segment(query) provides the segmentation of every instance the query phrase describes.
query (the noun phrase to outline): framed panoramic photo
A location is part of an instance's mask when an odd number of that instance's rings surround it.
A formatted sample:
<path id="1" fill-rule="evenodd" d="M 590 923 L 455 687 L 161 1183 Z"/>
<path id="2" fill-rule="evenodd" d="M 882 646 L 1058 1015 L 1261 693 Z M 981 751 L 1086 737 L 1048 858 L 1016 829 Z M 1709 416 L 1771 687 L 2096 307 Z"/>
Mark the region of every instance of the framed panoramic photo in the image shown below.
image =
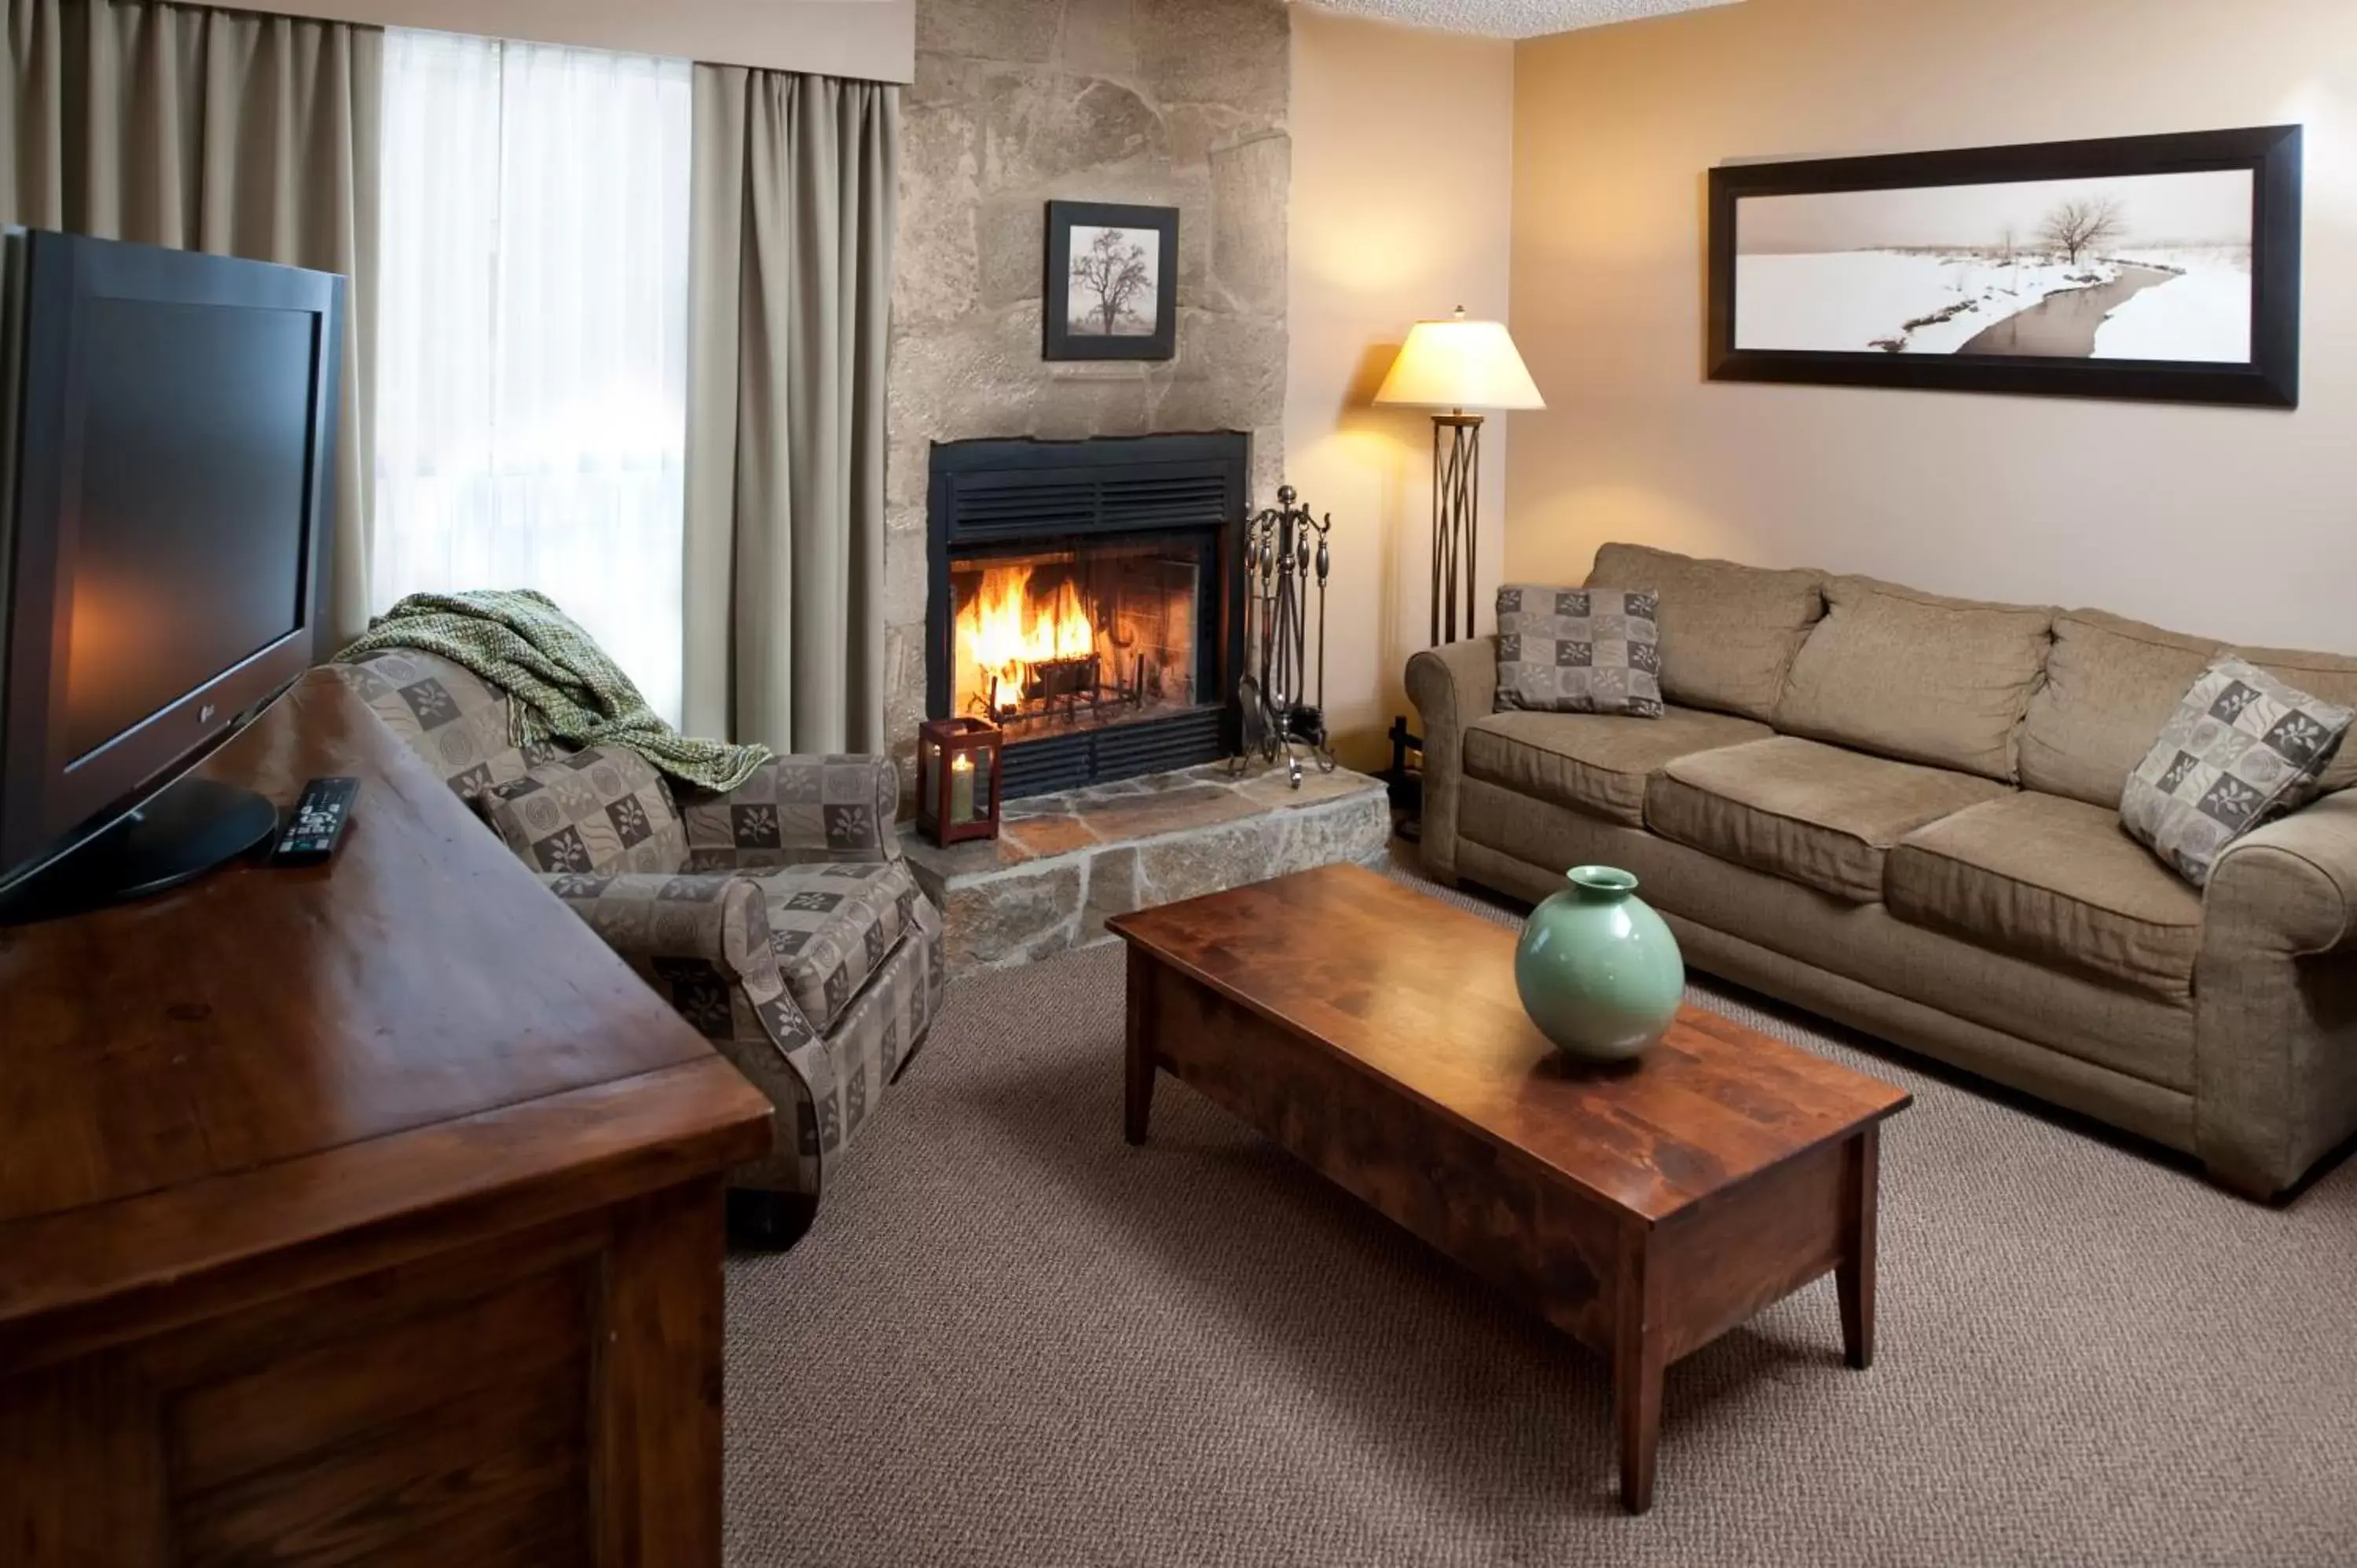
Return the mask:
<path id="1" fill-rule="evenodd" d="M 1709 175 L 1708 373 L 1713 380 L 1822 383 L 2297 406 L 2301 225 L 2301 129 L 2288 126 L 1717 167 Z"/>
<path id="2" fill-rule="evenodd" d="M 1052 200 L 1047 204 L 1046 263 L 1043 294 L 1044 358 L 1050 360 L 1163 360 L 1174 358 L 1176 347 L 1178 209 Z"/>

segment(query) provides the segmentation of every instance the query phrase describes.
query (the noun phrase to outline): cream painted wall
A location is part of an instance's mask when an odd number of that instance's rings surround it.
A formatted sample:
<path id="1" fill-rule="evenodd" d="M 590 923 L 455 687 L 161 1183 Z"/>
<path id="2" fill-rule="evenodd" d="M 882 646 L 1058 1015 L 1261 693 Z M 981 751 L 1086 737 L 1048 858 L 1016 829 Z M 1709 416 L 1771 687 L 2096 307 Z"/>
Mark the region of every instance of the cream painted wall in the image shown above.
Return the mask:
<path id="1" fill-rule="evenodd" d="M 1287 480 L 1335 524 L 1326 673 L 1329 721 L 1347 762 L 1368 767 L 1389 761 L 1383 736 L 1393 714 L 1407 713 L 1401 678 L 1407 657 L 1425 643 L 1428 618 L 1431 423 L 1421 412 L 1372 409 L 1368 402 L 1413 321 L 1464 306 L 1474 317 L 1506 317 L 1512 155 L 1513 48 L 1510 43 L 1417 31 L 1295 6 L 1291 124 L 1293 137 L 1286 436 Z M 1485 436 L 1480 575 L 1486 602 L 1502 555 L 1507 447 L 1504 422 L 1494 418 Z"/>
<path id="2" fill-rule="evenodd" d="M 257 8 L 324 18 L 575 45 L 722 63 L 901 82 L 913 80 L 914 0 L 263 0 Z"/>
<path id="3" fill-rule="evenodd" d="M 2357 5 L 2349 0 L 1981 0 L 1941 5 L 1894 0 L 1751 0 L 1738 6 L 1533 42 L 1517 53 L 1512 328 L 1552 406 L 1513 420 L 1507 567 L 1518 576 L 1577 582 L 1600 541 L 1627 538 L 1763 564 L 1826 565 L 1978 596 L 2094 605 L 2219 638 L 2357 651 L 2357 293 L 2345 281 L 2357 271 Z M 2287 123 L 2308 126 L 2303 405 L 2297 413 L 1880 391 L 1711 384 L 1702 378 L 1704 171 L 1721 160 L 1866 153 Z"/>

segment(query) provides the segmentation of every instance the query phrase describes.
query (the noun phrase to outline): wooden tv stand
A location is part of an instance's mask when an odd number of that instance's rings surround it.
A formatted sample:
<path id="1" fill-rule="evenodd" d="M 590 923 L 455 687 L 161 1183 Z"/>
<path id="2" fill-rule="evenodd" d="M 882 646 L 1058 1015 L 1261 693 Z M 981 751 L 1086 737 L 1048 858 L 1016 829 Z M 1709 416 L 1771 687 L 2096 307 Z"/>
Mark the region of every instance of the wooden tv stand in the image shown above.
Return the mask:
<path id="1" fill-rule="evenodd" d="M 297 872 L 234 866 L 158 899 L 0 934 L 0 1563 L 143 1568 L 221 1563 L 716 1565 L 720 1561 L 723 1172 L 769 1146 L 768 1102 L 530 875 L 330 671 L 315 671 L 203 770 L 287 805 L 311 776 L 360 776 L 352 824 L 332 865 Z"/>

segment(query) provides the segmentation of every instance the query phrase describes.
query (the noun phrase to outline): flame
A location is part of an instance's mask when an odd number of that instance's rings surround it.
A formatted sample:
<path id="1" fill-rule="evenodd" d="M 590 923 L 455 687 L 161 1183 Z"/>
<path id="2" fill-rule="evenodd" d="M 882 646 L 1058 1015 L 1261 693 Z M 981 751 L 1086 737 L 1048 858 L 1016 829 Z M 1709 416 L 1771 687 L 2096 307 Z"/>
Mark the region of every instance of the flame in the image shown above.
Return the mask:
<path id="1" fill-rule="evenodd" d="M 1060 576 L 1052 593 L 1035 596 L 1029 585 L 1033 568 L 1028 565 L 988 567 L 977 591 L 959 610 L 955 626 L 956 646 L 965 654 L 978 691 L 990 693 L 994 680 L 1001 704 L 1018 698 L 1030 667 L 1051 660 L 1084 657 L 1095 650 L 1095 630 L 1069 576 Z"/>

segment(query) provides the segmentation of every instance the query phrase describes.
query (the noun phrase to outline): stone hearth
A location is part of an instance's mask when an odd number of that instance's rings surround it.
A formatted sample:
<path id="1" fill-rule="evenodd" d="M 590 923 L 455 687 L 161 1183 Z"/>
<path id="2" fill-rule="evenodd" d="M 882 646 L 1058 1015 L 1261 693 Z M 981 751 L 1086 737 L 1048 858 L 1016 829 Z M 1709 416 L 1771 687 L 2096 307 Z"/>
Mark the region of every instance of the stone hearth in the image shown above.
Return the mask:
<path id="1" fill-rule="evenodd" d="M 1108 917 L 1324 865 L 1370 859 L 1383 850 L 1392 824 L 1382 782 L 1351 770 L 1307 774 L 1298 791 L 1288 788 L 1284 769 L 1256 765 L 1239 778 L 1216 764 L 1006 802 L 1001 838 L 937 848 L 903 823 L 902 843 L 916 879 L 944 913 L 951 970 L 1010 967 L 1112 939 L 1103 927 Z"/>

